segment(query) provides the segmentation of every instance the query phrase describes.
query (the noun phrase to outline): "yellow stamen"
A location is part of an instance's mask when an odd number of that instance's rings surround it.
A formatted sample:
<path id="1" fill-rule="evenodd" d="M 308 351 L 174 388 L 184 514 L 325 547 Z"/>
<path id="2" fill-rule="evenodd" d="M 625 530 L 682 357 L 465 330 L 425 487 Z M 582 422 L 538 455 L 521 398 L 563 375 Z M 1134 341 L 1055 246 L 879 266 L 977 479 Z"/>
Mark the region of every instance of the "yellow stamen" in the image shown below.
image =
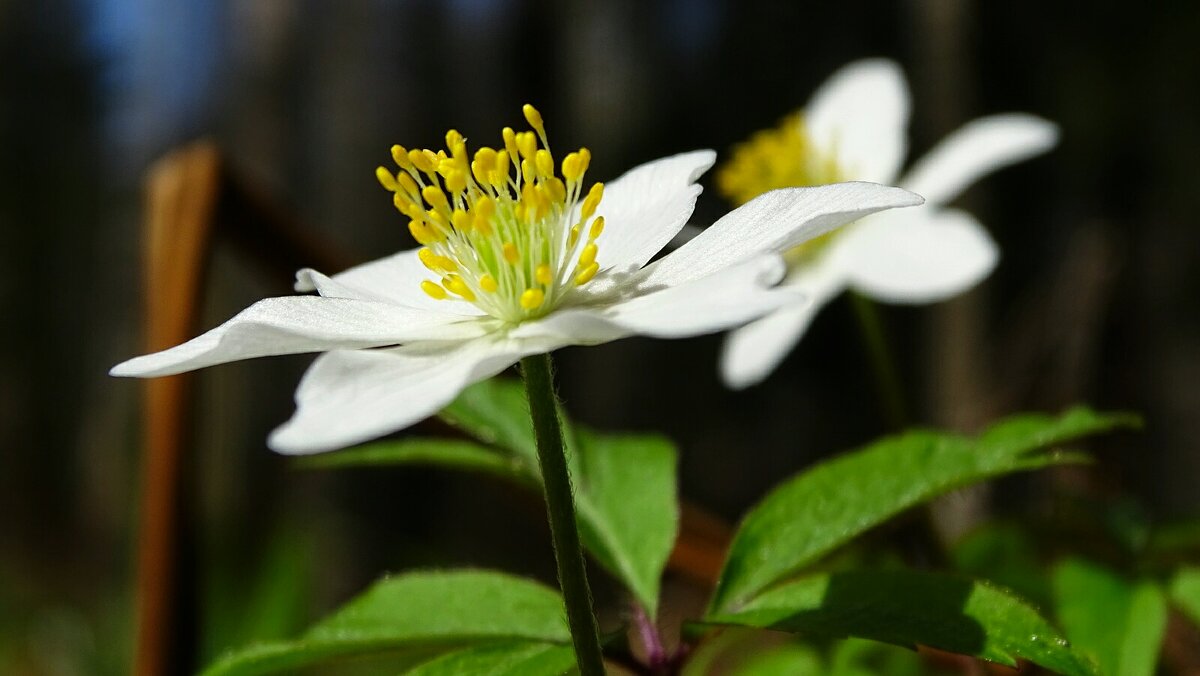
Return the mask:
<path id="1" fill-rule="evenodd" d="M 400 169 L 406 172 L 411 170 L 414 167 L 409 159 L 407 149 L 400 145 L 393 145 L 391 148 L 391 153 L 394 161 Z"/>
<path id="2" fill-rule="evenodd" d="M 599 270 L 599 264 L 593 261 L 592 263 L 579 272 L 574 279 L 574 284 L 577 286 L 581 286 L 592 280 Z"/>
<path id="3" fill-rule="evenodd" d="M 439 300 L 443 300 L 447 298 L 447 293 L 445 289 L 439 285 L 429 280 L 423 280 L 420 285 L 421 289 L 427 294 L 433 298 Z"/>
<path id="4" fill-rule="evenodd" d="M 578 261 L 580 267 L 585 268 L 591 265 L 595 261 L 598 250 L 598 246 L 593 243 L 589 243 L 581 251 Z"/>
<path id="5" fill-rule="evenodd" d="M 498 284 L 494 277 L 488 274 L 485 274 L 480 278 L 479 283 L 481 289 L 489 293 L 495 292 L 498 288 Z"/>
<path id="6" fill-rule="evenodd" d="M 448 290 L 458 295 L 468 301 L 473 301 L 477 298 L 472 291 L 460 277 L 456 275 L 449 275 L 443 279 L 443 286 Z"/>
<path id="7" fill-rule="evenodd" d="M 502 248 L 504 258 L 510 263 L 515 264 L 519 262 L 520 258 L 520 251 L 513 243 L 505 243 Z"/>
<path id="8" fill-rule="evenodd" d="M 593 221 L 589 230 L 589 236 L 588 234 L 589 241 L 594 241 L 601 235 L 604 229 L 605 221 L 603 216 L 598 216 Z"/>
<path id="9" fill-rule="evenodd" d="M 536 288 L 531 288 L 524 291 L 520 298 L 520 303 L 521 307 L 527 310 L 532 310 L 540 307 L 544 300 L 544 292 Z"/>
<path id="10" fill-rule="evenodd" d="M 585 220 L 591 217 L 595 212 L 603 196 L 603 184 L 598 182 L 593 185 L 583 202 L 581 209 L 582 218 Z"/>
<path id="11" fill-rule="evenodd" d="M 392 192 L 396 192 L 399 187 L 397 183 L 395 175 L 389 170 L 382 166 L 376 168 L 376 175 L 377 179 L 383 188 Z"/>
<path id="12" fill-rule="evenodd" d="M 541 284 L 548 285 L 552 283 L 553 279 L 553 273 L 551 267 L 546 264 L 539 264 L 535 271 L 535 279 Z"/>
<path id="13" fill-rule="evenodd" d="M 540 113 L 535 107 L 530 104 L 525 104 L 522 109 L 525 117 L 530 126 L 537 131 L 540 135 L 544 135 L 545 132 L 543 119 Z"/>

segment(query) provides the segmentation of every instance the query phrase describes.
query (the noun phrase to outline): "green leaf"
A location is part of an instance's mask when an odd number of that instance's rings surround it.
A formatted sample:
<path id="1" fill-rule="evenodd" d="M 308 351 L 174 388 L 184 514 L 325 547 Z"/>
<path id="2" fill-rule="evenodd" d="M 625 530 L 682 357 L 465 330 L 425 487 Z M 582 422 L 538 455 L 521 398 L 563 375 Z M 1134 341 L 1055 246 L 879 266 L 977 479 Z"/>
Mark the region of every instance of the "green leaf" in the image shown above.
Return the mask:
<path id="1" fill-rule="evenodd" d="M 338 658 L 369 657 L 384 654 L 422 658 L 475 644 L 520 640 L 569 645 L 570 639 L 560 595 L 539 583 L 508 575 L 485 571 L 415 572 L 381 581 L 294 641 L 261 643 L 227 655 L 203 672 L 208 676 L 260 674 L 299 669 Z"/>
<path id="2" fill-rule="evenodd" d="M 524 483 L 538 483 L 536 465 L 531 467 L 524 458 L 507 456 L 495 450 L 470 441 L 447 439 L 410 438 L 401 440 L 376 442 L 338 452 L 308 456 L 297 461 L 298 467 L 319 469 L 406 464 L 439 466 L 460 470 L 481 472 Z"/>
<path id="3" fill-rule="evenodd" d="M 493 378 L 467 387 L 439 416 L 478 440 L 496 446 L 525 458 L 534 467 L 538 466 L 536 443 L 527 399 L 521 382 L 503 378 Z"/>
<path id="4" fill-rule="evenodd" d="M 1132 416 L 1100 414 L 1078 407 L 1058 417 L 1033 414 L 1015 416 L 992 427 L 975 440 L 951 433 L 917 430 L 882 439 L 859 450 L 820 464 L 786 482 L 767 496 L 744 519 L 734 539 L 710 607 L 715 610 L 732 610 L 770 585 L 793 574 L 871 528 L 909 508 L 960 487 L 1016 471 L 1081 460 L 1081 455 L 1041 451 L 1047 446 L 1137 422 Z"/>
<path id="5" fill-rule="evenodd" d="M 1167 622 L 1167 607 L 1164 592 L 1153 582 L 1134 583 L 1093 562 L 1071 559 L 1058 564 L 1053 571 L 1053 586 L 1058 618 L 1067 636 L 1078 649 L 1095 659 L 1104 673 L 1110 676 L 1150 676 L 1154 674 Z"/>
<path id="6" fill-rule="evenodd" d="M 1171 599 L 1196 625 L 1200 627 L 1200 567 L 1186 567 L 1179 570 L 1175 575 L 1170 586 L 1170 593 Z"/>
<path id="7" fill-rule="evenodd" d="M 679 518 L 676 490 L 676 453 L 672 444 L 663 438 L 644 436 L 600 436 L 579 432 L 579 468 L 574 476 L 579 524 L 584 545 L 602 565 L 628 586 L 652 618 L 656 615 L 662 573 L 676 538 Z"/>
<path id="8" fill-rule="evenodd" d="M 1097 673 L 1088 660 L 1074 652 L 1067 643 L 1031 606 L 1006 590 L 987 583 L 948 575 L 907 571 L 850 571 L 810 576 L 785 583 L 758 596 L 737 611 L 710 613 L 704 620 L 709 623 L 737 625 L 796 632 L 822 638 L 861 637 L 908 647 L 920 644 L 1014 666 L 1021 658 L 1069 676 L 1090 676 Z"/>
<path id="9" fill-rule="evenodd" d="M 460 676 L 464 674 L 475 676 L 560 676 L 572 671 L 576 665 L 572 647 L 538 642 L 504 642 L 473 647 L 449 653 L 406 672 L 406 676 Z"/>
<path id="10" fill-rule="evenodd" d="M 828 673 L 818 652 L 810 646 L 796 644 L 786 644 L 755 653 L 728 672 L 729 676 L 819 676 Z"/>

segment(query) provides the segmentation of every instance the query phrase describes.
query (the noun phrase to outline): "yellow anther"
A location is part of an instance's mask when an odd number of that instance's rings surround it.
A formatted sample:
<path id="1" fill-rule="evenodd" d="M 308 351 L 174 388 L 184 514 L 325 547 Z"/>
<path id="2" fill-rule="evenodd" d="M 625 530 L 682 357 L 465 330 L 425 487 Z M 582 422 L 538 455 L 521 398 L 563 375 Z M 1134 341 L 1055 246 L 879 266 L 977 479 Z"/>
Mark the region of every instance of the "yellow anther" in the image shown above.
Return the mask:
<path id="1" fill-rule="evenodd" d="M 447 293 L 445 289 L 439 285 L 429 280 L 423 280 L 420 285 L 421 289 L 428 295 L 437 300 L 443 300 L 447 298 Z"/>
<path id="2" fill-rule="evenodd" d="M 437 237 L 433 231 L 425 224 L 420 221 L 414 220 L 409 222 L 409 231 L 417 242 L 423 245 L 427 245 L 437 241 Z"/>
<path id="3" fill-rule="evenodd" d="M 579 151 L 580 161 L 580 166 L 579 171 L 581 176 L 586 173 L 590 165 L 591 153 L 589 149 L 583 146 Z"/>
<path id="4" fill-rule="evenodd" d="M 566 188 L 561 179 L 552 176 L 543 183 L 549 199 L 553 202 L 563 202 L 566 197 Z"/>
<path id="5" fill-rule="evenodd" d="M 436 167 L 437 173 L 444 177 L 453 171 L 457 169 L 458 165 L 453 158 L 439 159 Z"/>
<path id="6" fill-rule="evenodd" d="M 419 259 L 425 267 L 431 270 L 435 270 L 437 266 L 436 265 L 435 259 L 437 255 L 430 248 L 421 248 L 418 252 L 418 257 Z"/>
<path id="7" fill-rule="evenodd" d="M 603 216 L 598 216 L 593 221 L 590 227 L 588 236 L 589 242 L 597 239 L 603 233 L 605 222 Z"/>
<path id="8" fill-rule="evenodd" d="M 538 283 L 545 285 L 551 284 L 554 278 L 551 267 L 547 264 L 539 264 L 535 270 L 535 278 Z"/>
<path id="9" fill-rule="evenodd" d="M 414 149 L 408 152 L 409 162 L 418 170 L 425 173 L 430 173 L 434 171 L 436 156 L 431 157 L 425 153 L 430 151 L 423 151 L 418 149 Z"/>
<path id="10" fill-rule="evenodd" d="M 582 175 L 580 168 L 581 164 L 579 153 L 571 152 L 563 160 L 561 164 L 561 169 L 563 176 L 568 182 L 573 183 L 579 181 Z"/>
<path id="11" fill-rule="evenodd" d="M 598 182 L 593 185 L 583 202 L 581 209 L 582 218 L 585 220 L 591 217 L 595 212 L 603 196 L 603 184 Z"/>
<path id="12" fill-rule="evenodd" d="M 412 164 L 409 159 L 407 149 L 400 145 L 393 145 L 391 148 L 391 153 L 394 161 L 402 170 L 407 171 L 412 170 Z"/>
<path id="13" fill-rule="evenodd" d="M 532 160 L 537 150 L 537 136 L 532 132 L 521 132 L 516 135 L 516 142 L 521 158 Z"/>
<path id="14" fill-rule="evenodd" d="M 425 221 L 425 212 L 423 208 L 414 201 L 400 193 L 394 193 L 394 204 L 399 211 L 411 219 L 421 221 Z"/>
<path id="15" fill-rule="evenodd" d="M 544 302 L 544 292 L 536 288 L 531 288 L 524 291 L 520 298 L 520 303 L 521 307 L 527 310 L 532 310 L 538 308 Z"/>
<path id="16" fill-rule="evenodd" d="M 522 159 L 520 162 L 520 167 L 522 176 L 526 184 L 530 184 L 535 177 L 534 172 L 535 171 L 533 163 L 528 159 Z"/>
<path id="17" fill-rule="evenodd" d="M 454 193 L 462 193 L 466 188 L 467 182 L 467 178 L 465 173 L 458 169 L 453 169 L 445 178 L 445 184 L 448 190 Z"/>
<path id="18" fill-rule="evenodd" d="M 518 148 L 516 142 L 516 134 L 511 127 L 505 127 L 502 131 L 502 135 L 504 142 L 506 151 L 511 159 L 518 156 Z"/>
<path id="19" fill-rule="evenodd" d="M 599 270 L 599 264 L 593 261 L 591 264 L 581 270 L 574 278 L 574 284 L 577 286 L 581 286 L 592 280 Z"/>
<path id="20" fill-rule="evenodd" d="M 520 260 L 520 252 L 514 244 L 510 243 L 505 243 L 502 248 L 502 252 L 505 260 L 512 264 L 517 264 Z"/>
<path id="21" fill-rule="evenodd" d="M 445 288 L 468 301 L 474 301 L 476 297 L 474 293 L 460 277 L 456 275 L 448 275 L 443 280 L 443 285 Z"/>
<path id="22" fill-rule="evenodd" d="M 498 187 L 503 185 L 507 182 L 509 172 L 511 153 L 507 150 L 497 153 L 497 158 L 496 167 L 493 171 L 493 178 L 492 183 Z"/>
<path id="23" fill-rule="evenodd" d="M 551 154 L 548 150 L 542 149 L 538 149 L 535 155 L 535 163 L 539 174 L 544 177 L 551 177 L 554 173 L 554 162 Z"/>
<path id="24" fill-rule="evenodd" d="M 483 215 L 477 213 L 474 218 L 473 227 L 479 234 L 485 237 L 490 237 L 493 231 L 493 228 L 490 219 L 482 216 Z"/>
<path id="25" fill-rule="evenodd" d="M 580 233 L 580 229 L 579 225 L 575 225 L 570 229 L 568 237 L 568 249 L 573 249 L 579 240 Z"/>
<path id="26" fill-rule="evenodd" d="M 485 147 L 478 150 L 471 165 L 472 172 L 477 182 L 484 184 L 491 183 L 490 176 L 491 172 L 496 168 L 497 158 L 497 154 L 495 150 L 489 147 Z"/>
<path id="27" fill-rule="evenodd" d="M 489 293 L 495 292 L 498 288 L 498 284 L 495 278 L 488 274 L 484 274 L 479 280 L 479 285 L 482 290 Z"/>
<path id="28" fill-rule="evenodd" d="M 425 219 L 433 231 L 440 235 L 449 227 L 449 223 L 442 213 L 434 210 L 427 210 L 425 213 Z"/>
<path id="29" fill-rule="evenodd" d="M 588 243 L 581 251 L 578 261 L 579 267 L 584 268 L 588 267 L 595 261 L 598 250 L 598 246 L 593 243 Z"/>
<path id="30" fill-rule="evenodd" d="M 472 224 L 472 217 L 464 210 L 456 208 L 452 214 L 451 222 L 456 231 L 462 233 L 466 233 L 470 228 Z"/>
<path id="31" fill-rule="evenodd" d="M 445 138 L 446 142 L 446 147 L 450 149 L 453 154 L 457 146 L 464 145 L 465 139 L 461 133 L 453 129 L 451 129 L 446 132 Z"/>
<path id="32" fill-rule="evenodd" d="M 428 185 L 422 191 L 422 195 L 427 203 L 436 210 L 448 209 L 448 202 L 445 193 L 438 187 L 434 185 Z"/>
<path id="33" fill-rule="evenodd" d="M 495 204 L 488 196 L 481 196 L 476 201 L 473 208 L 473 211 L 477 218 L 481 217 L 489 220 L 495 211 Z"/>
<path id="34" fill-rule="evenodd" d="M 407 173 L 400 173 L 397 177 L 397 182 L 402 189 L 409 195 L 415 195 L 419 194 L 419 190 L 418 186 L 412 177 Z"/>
<path id="35" fill-rule="evenodd" d="M 530 104 L 525 104 L 522 109 L 525 117 L 530 126 L 540 134 L 544 134 L 544 126 L 543 119 L 540 113 L 535 107 Z"/>
<path id="36" fill-rule="evenodd" d="M 380 184 L 387 190 L 395 193 L 399 187 L 395 177 L 390 170 L 380 165 L 376 170 L 376 177 Z"/>

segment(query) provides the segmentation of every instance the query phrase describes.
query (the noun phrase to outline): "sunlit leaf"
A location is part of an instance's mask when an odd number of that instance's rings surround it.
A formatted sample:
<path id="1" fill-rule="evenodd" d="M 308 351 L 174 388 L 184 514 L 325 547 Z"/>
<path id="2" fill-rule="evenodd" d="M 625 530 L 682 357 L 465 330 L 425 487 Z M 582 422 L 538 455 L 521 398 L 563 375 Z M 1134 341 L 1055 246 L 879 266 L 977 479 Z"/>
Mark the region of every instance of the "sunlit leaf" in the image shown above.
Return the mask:
<path id="1" fill-rule="evenodd" d="M 1069 676 L 1091 676 L 1098 673 L 1087 659 L 1077 653 L 1034 608 L 1010 592 L 988 583 L 948 575 L 907 571 L 850 571 L 809 576 L 781 584 L 752 599 L 736 611 L 710 613 L 704 621 L 715 624 L 729 624 L 795 632 L 814 637 L 837 638 L 851 636 L 911 647 L 919 644 L 1013 666 L 1023 659 Z"/>
<path id="2" fill-rule="evenodd" d="M 676 490 L 676 455 L 674 447 L 663 438 L 644 436 L 603 436 L 580 431 L 579 436 L 579 468 L 574 477 L 581 535 L 585 546 L 603 566 L 612 572 L 628 586 L 652 617 L 656 613 L 661 577 L 676 538 L 679 518 Z"/>
<path id="3" fill-rule="evenodd" d="M 1094 563 L 1081 560 L 1067 560 L 1056 566 L 1053 573 L 1053 586 L 1058 619 L 1067 637 L 1079 651 L 1091 656 L 1108 676 L 1150 676 L 1154 674 L 1167 622 L 1167 607 L 1164 593 L 1154 582 L 1133 583 Z"/>
<path id="4" fill-rule="evenodd" d="M 203 673 L 212 676 L 274 673 L 299 669 L 339 658 L 368 657 L 385 654 L 424 660 L 440 653 L 498 641 L 525 641 L 569 645 L 570 639 L 561 598 L 554 590 L 528 580 L 499 573 L 480 571 L 457 571 L 449 572 L 417 572 L 382 580 L 295 640 L 260 643 L 224 656 Z"/>
<path id="5" fill-rule="evenodd" d="M 558 676 L 571 672 L 575 665 L 574 650 L 569 646 L 538 642 L 504 642 L 467 648 L 446 654 L 406 672 L 406 676 L 460 676 L 468 674 L 474 676 Z"/>
<path id="6" fill-rule="evenodd" d="M 1200 627 L 1200 567 L 1185 567 L 1177 572 L 1171 583 L 1170 590 L 1171 599 L 1196 625 Z"/>
<path id="7" fill-rule="evenodd" d="M 1079 437 L 1137 423 L 1132 416 L 1100 414 L 1078 407 L 1058 417 L 1033 414 L 1016 416 L 999 423 L 976 439 L 943 432 L 916 430 L 883 439 L 866 447 L 821 464 L 785 482 L 766 497 L 743 520 L 733 542 L 710 607 L 722 611 L 734 610 L 766 587 L 802 569 L 858 535 L 909 508 L 960 487 L 1016 471 L 1081 460 L 1081 456 L 1044 449 Z"/>
<path id="8" fill-rule="evenodd" d="M 536 466 L 531 467 L 523 457 L 506 455 L 488 447 L 470 441 L 450 439 L 407 438 L 398 440 L 376 442 L 338 452 L 308 456 L 297 461 L 298 466 L 316 469 L 410 464 L 438 466 L 457 470 L 481 472 L 524 483 L 537 481 Z"/>

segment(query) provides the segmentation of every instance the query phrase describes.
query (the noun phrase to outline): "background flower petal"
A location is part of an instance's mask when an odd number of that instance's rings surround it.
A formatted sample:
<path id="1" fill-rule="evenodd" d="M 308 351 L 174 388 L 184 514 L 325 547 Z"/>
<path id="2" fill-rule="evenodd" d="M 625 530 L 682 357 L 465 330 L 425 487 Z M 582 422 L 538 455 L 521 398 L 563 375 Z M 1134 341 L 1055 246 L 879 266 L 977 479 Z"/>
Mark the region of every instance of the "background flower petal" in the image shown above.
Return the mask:
<path id="1" fill-rule="evenodd" d="M 1053 123 L 1032 115 L 1013 113 L 984 117 L 968 123 L 945 138 L 920 160 L 915 163 L 901 183 L 906 188 L 922 195 L 930 204 L 944 204 L 952 200 L 975 181 L 988 173 L 1040 154 L 1052 148 L 1058 141 L 1058 128 Z"/>
<path id="2" fill-rule="evenodd" d="M 425 343 L 380 350 L 333 351 L 320 356 L 309 368 L 296 391 L 297 409 L 292 418 L 272 432 L 267 443 L 275 451 L 286 454 L 308 454 L 335 450 L 400 430 L 439 411 L 469 385 L 497 374 L 524 356 L 553 349 L 557 343 L 503 340 L 488 336 L 473 341 L 445 343 Z"/>
<path id="3" fill-rule="evenodd" d="M 727 214 L 677 250 L 646 267 L 637 280 L 643 287 L 672 286 L 709 275 L 721 269 L 765 252 L 781 252 L 847 223 L 884 209 L 919 205 L 922 201 L 920 197 L 902 189 L 874 184 L 853 182 L 806 188 L 789 188 L 768 192 Z"/>
<path id="4" fill-rule="evenodd" d="M 461 339 L 479 335 L 486 330 L 479 322 L 454 315 L 361 300 L 301 296 L 264 299 L 256 303 L 221 325 L 183 344 L 155 353 L 134 358 L 112 367 L 110 375 L 148 377 L 174 374 L 222 363 L 270 355 L 291 354 L 343 348 L 363 348 L 397 344 L 409 340 L 438 340 Z"/>
<path id="5" fill-rule="evenodd" d="M 821 151 L 838 157 L 846 178 L 881 183 L 893 183 L 907 152 L 907 128 L 910 111 L 910 96 L 902 71 L 893 61 L 882 59 L 868 59 L 849 64 L 832 75 L 814 94 L 805 110 L 805 122 L 808 132 Z"/>
<path id="6" fill-rule="evenodd" d="M 987 231 L 970 214 L 952 209 L 921 208 L 908 213 L 898 212 L 866 220 L 847 233 L 841 252 L 852 287 L 876 299 L 889 302 L 918 304 L 939 301 L 970 288 L 987 276 L 998 262 L 999 250 Z"/>
<path id="7" fill-rule="evenodd" d="M 799 341 L 820 309 L 845 288 L 846 282 L 844 274 L 833 259 L 825 258 L 805 268 L 798 274 L 784 282 L 784 288 L 796 290 L 802 297 L 768 315 L 730 332 L 723 344 L 719 367 L 723 382 L 732 389 L 742 389 L 760 383 L 781 363 Z"/>

